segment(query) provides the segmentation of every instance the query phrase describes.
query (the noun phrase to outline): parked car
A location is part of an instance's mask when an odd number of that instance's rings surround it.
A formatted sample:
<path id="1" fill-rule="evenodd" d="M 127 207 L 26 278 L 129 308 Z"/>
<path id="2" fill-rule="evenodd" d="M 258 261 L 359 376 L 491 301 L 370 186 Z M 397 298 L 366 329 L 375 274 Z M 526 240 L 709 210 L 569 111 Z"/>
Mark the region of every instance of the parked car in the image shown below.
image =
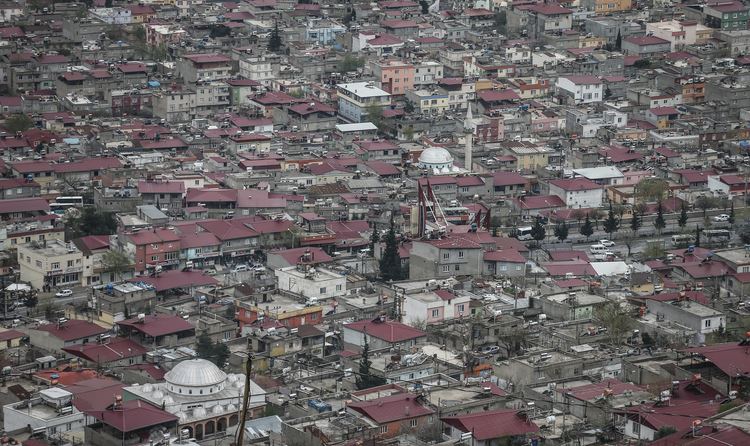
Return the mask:
<path id="1" fill-rule="evenodd" d="M 608 248 L 610 247 L 614 247 L 615 245 L 616 244 L 612 241 L 604 239 L 605 240 L 599 240 L 599 244 L 600 244 Z"/>
<path id="2" fill-rule="evenodd" d="M 244 272 L 250 271 L 248 265 L 242 264 L 239 265 L 236 265 L 232 270 L 233 273 Z"/>
<path id="3" fill-rule="evenodd" d="M 491 345 L 487 346 L 484 346 L 479 352 L 485 355 L 492 355 L 497 354 L 500 350 L 499 346 L 495 345 Z"/>
<path id="4" fill-rule="evenodd" d="M 716 222 L 727 222 L 730 220 L 730 216 L 726 214 L 721 214 L 713 217 L 713 220 Z"/>
<path id="5" fill-rule="evenodd" d="M 63 289 L 56 293 L 55 296 L 58 298 L 62 298 L 69 297 L 73 295 L 73 291 L 69 289 Z"/>

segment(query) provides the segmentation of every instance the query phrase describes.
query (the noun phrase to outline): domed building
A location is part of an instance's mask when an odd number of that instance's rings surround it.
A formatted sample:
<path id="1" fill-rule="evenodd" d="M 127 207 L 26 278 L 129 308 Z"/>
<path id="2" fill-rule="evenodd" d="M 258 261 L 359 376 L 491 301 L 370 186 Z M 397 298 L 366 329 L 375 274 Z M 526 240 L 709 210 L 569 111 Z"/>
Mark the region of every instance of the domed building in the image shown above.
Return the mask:
<path id="1" fill-rule="evenodd" d="M 138 385 L 123 388 L 123 396 L 125 400 L 138 399 L 149 402 L 179 417 L 179 429 L 189 429 L 191 436 L 199 440 L 209 438 L 239 423 L 239 409 L 242 405 L 245 378 L 244 374 L 227 374 L 211 362 L 204 359 L 190 359 L 178 363 L 174 368 L 165 374 L 165 381 L 161 383 Z M 250 402 L 248 406 L 248 417 L 252 418 L 261 414 L 265 405 L 265 391 L 250 380 Z"/>
<path id="2" fill-rule="evenodd" d="M 423 150 L 419 157 L 418 162 L 420 168 L 441 171 L 452 170 L 454 161 L 453 157 L 448 150 L 440 147 L 430 147 L 424 150 Z"/>

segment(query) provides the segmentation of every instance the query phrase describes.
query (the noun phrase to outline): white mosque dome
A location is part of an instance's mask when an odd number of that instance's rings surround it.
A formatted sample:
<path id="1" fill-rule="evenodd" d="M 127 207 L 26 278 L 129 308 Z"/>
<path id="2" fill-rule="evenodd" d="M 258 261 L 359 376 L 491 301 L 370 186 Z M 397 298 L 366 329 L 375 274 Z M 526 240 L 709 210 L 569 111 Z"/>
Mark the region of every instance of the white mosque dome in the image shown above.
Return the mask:
<path id="1" fill-rule="evenodd" d="M 141 389 L 143 393 L 149 393 L 153 391 L 153 386 L 149 383 L 147 383 L 143 385 Z"/>
<path id="2" fill-rule="evenodd" d="M 236 382 L 238 378 L 237 377 L 235 374 L 229 374 L 227 378 L 228 382 L 232 383 Z"/>
<path id="3" fill-rule="evenodd" d="M 424 167 L 433 166 L 437 166 L 441 167 L 445 165 L 452 165 L 453 161 L 453 158 L 449 151 L 440 147 L 431 147 L 423 150 L 419 157 L 419 163 Z"/>
<path id="4" fill-rule="evenodd" d="M 153 393 L 152 397 L 156 400 L 160 400 L 162 399 L 164 395 L 162 391 L 158 390 L 157 390 Z"/>
<path id="5" fill-rule="evenodd" d="M 187 420 L 187 415 L 185 412 L 181 412 L 177 415 L 180 422 L 180 424 L 184 424 Z"/>
<path id="6" fill-rule="evenodd" d="M 164 405 L 169 406 L 174 404 L 174 399 L 170 396 L 168 395 L 164 398 L 163 403 Z"/>
<path id="7" fill-rule="evenodd" d="M 223 383 L 227 380 L 227 375 L 211 362 L 204 359 L 190 359 L 178 363 L 173 369 L 166 373 L 165 379 L 168 383 L 176 386 L 195 387 L 205 387 Z"/>
<path id="8" fill-rule="evenodd" d="M 238 408 L 233 404 L 229 404 L 226 409 L 226 411 L 231 413 L 232 412 L 237 412 Z"/>
<path id="9" fill-rule="evenodd" d="M 204 407 L 197 407 L 193 409 L 193 415 L 197 418 L 201 418 L 205 417 L 207 413 Z"/>
<path id="10" fill-rule="evenodd" d="M 223 408 L 222 406 L 217 404 L 212 409 L 212 413 L 215 415 L 219 415 L 223 413 Z"/>
<path id="11" fill-rule="evenodd" d="M 244 382 L 245 380 L 245 374 L 241 373 L 237 373 L 239 374 L 235 374 L 237 381 Z"/>

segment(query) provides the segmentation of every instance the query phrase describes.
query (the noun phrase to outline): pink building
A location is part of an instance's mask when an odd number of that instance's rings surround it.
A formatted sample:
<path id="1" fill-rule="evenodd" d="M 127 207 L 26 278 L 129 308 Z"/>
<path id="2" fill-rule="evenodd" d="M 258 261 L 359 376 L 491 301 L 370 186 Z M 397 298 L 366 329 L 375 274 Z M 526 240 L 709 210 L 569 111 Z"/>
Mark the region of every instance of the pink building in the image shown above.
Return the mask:
<path id="1" fill-rule="evenodd" d="M 408 90 L 414 90 L 415 66 L 398 60 L 381 60 L 371 64 L 373 73 L 380 83 L 382 89 L 394 95 L 403 95 Z"/>

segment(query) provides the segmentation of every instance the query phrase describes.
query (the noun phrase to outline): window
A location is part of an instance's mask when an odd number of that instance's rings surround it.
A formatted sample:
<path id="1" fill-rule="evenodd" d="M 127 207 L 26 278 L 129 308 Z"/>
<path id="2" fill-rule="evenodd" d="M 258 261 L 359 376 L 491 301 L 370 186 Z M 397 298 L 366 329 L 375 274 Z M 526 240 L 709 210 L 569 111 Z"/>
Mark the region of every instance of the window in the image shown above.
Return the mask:
<path id="1" fill-rule="evenodd" d="M 159 257 L 158 255 L 153 255 L 152 257 L 151 255 L 151 260 L 154 261 L 158 261 Z"/>
<path id="2" fill-rule="evenodd" d="M 442 268 L 442 272 L 446 273 L 450 271 L 449 266 L 450 265 L 443 265 Z"/>
<path id="3" fill-rule="evenodd" d="M 42 263 L 41 260 L 36 260 L 35 263 L 38 268 L 41 268 L 42 267 Z"/>
<path id="4" fill-rule="evenodd" d="M 632 422 L 633 426 L 632 429 L 633 433 L 640 436 L 640 424 L 636 423 L 637 422 Z"/>
<path id="5" fill-rule="evenodd" d="M 456 308 L 459 313 L 463 313 L 464 311 L 464 304 L 458 304 L 456 307 Z"/>
<path id="6" fill-rule="evenodd" d="M 437 309 L 433 309 L 431 313 L 432 315 L 431 317 L 435 318 L 439 317 L 439 310 Z"/>
<path id="7" fill-rule="evenodd" d="M 463 251 L 459 251 L 458 253 L 458 257 L 461 258 L 465 257 L 464 256 L 464 252 Z"/>
<path id="8" fill-rule="evenodd" d="M 381 435 L 383 433 L 387 433 L 388 429 L 388 426 L 386 425 L 384 425 L 380 427 L 380 431 Z"/>
<path id="9" fill-rule="evenodd" d="M 321 287 L 320 290 L 320 294 L 326 294 L 326 287 Z"/>
<path id="10" fill-rule="evenodd" d="M 342 285 L 338 284 L 337 286 L 336 284 L 336 291 L 341 291 L 342 289 Z"/>
<path id="11" fill-rule="evenodd" d="M 705 320 L 704 324 L 705 328 L 707 328 L 711 327 L 711 320 Z"/>
<path id="12" fill-rule="evenodd" d="M 74 264 L 73 260 L 68 260 L 67 263 L 67 267 L 69 268 L 74 266 Z"/>
<path id="13" fill-rule="evenodd" d="M 447 252 L 443 253 L 443 259 L 449 259 L 449 254 L 450 253 Z"/>
<path id="14" fill-rule="evenodd" d="M 60 263 L 58 262 L 53 262 L 51 265 L 51 269 L 53 270 L 57 270 L 60 269 Z M 27 259 L 28 260 L 29 260 L 28 256 Z"/>
<path id="15" fill-rule="evenodd" d="M 456 264 L 454 269 L 456 270 L 454 271 L 460 271 L 460 265 L 458 264 Z"/>
<path id="16" fill-rule="evenodd" d="M 417 421 L 419 420 L 415 419 L 411 419 L 413 420 L 410 420 L 410 426 L 413 428 L 417 427 Z"/>

